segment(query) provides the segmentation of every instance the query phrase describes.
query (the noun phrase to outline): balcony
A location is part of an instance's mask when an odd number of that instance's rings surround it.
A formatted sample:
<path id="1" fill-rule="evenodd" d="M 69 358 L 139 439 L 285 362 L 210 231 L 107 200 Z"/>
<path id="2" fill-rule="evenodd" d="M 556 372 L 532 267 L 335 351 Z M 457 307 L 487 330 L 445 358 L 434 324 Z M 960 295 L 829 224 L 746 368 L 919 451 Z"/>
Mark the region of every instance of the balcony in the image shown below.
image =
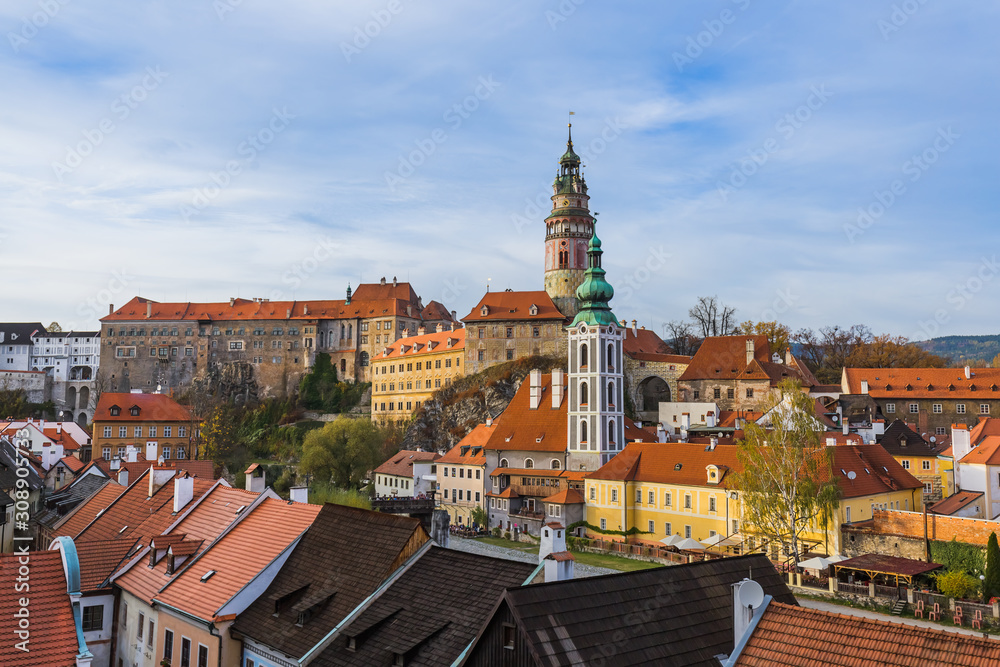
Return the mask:
<path id="1" fill-rule="evenodd" d="M 525 509 L 521 509 L 514 513 L 509 514 L 511 518 L 518 518 L 541 521 L 545 519 L 545 512 L 531 511 Z"/>
<path id="2" fill-rule="evenodd" d="M 397 497 L 399 498 L 381 499 L 372 500 L 372 509 L 376 511 L 391 513 L 404 513 L 402 514 L 432 512 L 436 506 L 436 501 L 432 498 L 422 499 L 407 497 Z"/>

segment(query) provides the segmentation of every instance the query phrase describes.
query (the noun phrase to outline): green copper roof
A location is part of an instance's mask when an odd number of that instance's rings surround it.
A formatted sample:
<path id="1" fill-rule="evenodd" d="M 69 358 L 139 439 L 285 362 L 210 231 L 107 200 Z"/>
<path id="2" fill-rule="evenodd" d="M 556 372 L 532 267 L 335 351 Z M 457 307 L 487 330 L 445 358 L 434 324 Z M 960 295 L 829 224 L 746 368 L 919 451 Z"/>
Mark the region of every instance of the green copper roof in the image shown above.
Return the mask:
<path id="1" fill-rule="evenodd" d="M 567 151 L 561 156 L 560 161 L 561 163 L 570 162 L 580 163 L 580 157 L 574 152 L 571 134 L 571 125 L 570 123 L 568 133 Z"/>
<path id="2" fill-rule="evenodd" d="M 601 266 L 601 257 L 603 253 L 600 239 L 596 236 L 596 230 L 589 243 L 588 252 L 588 260 L 589 266 L 585 273 L 585 278 L 577 290 L 577 297 L 580 303 L 580 309 L 570 326 L 575 326 L 581 322 L 593 325 L 609 325 L 618 321 L 610 309 L 609 302 L 614 297 L 614 290 L 610 283 L 605 279 L 605 272 Z"/>

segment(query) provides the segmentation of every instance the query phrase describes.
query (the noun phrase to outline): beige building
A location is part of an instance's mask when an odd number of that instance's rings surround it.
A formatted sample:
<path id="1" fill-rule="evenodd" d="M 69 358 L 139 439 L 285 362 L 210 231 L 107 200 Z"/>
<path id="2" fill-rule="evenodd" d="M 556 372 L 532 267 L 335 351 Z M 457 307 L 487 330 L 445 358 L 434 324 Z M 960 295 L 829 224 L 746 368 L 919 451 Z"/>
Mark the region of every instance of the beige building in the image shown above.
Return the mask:
<path id="1" fill-rule="evenodd" d="M 375 496 L 380 497 L 417 497 L 428 494 L 435 489 L 436 460 L 441 456 L 435 452 L 401 450 L 373 471 L 375 486 Z"/>
<path id="2" fill-rule="evenodd" d="M 464 332 L 460 330 L 446 329 L 439 325 L 440 330 L 430 334 L 422 333 L 412 337 L 407 335 L 388 345 L 378 354 L 372 358 L 372 419 L 383 423 L 408 419 L 434 392 L 451 384 L 455 378 L 465 374 L 464 350 L 465 346 Z"/>
<path id="3" fill-rule="evenodd" d="M 109 460 L 115 456 L 125 456 L 130 445 L 149 461 L 195 458 L 197 445 L 197 427 L 189 411 L 169 397 L 161 394 L 111 393 L 101 394 L 94 416 L 93 427 L 92 450 L 97 456 Z"/>
<path id="4" fill-rule="evenodd" d="M 472 524 L 472 512 L 477 507 L 485 508 L 486 502 L 485 497 L 488 474 L 485 446 L 494 430 L 492 423 L 477 425 L 469 434 L 437 461 L 437 482 L 439 491 L 437 495 L 441 509 L 447 510 L 453 524 L 468 526 Z"/>
<path id="5" fill-rule="evenodd" d="M 501 292 L 488 292 L 464 319 L 466 336 L 465 353 L 467 374 L 473 374 L 500 363 L 537 355 L 554 355 L 565 357 L 567 350 L 567 337 L 563 329 L 568 322 L 546 291 L 528 292 L 505 291 Z"/>

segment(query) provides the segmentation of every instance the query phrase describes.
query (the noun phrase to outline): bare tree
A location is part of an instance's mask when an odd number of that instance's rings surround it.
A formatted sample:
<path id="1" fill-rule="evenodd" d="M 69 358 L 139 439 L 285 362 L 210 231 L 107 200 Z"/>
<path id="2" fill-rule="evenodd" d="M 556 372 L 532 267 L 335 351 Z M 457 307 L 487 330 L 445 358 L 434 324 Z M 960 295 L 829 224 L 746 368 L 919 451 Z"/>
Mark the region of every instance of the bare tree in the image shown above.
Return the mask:
<path id="1" fill-rule="evenodd" d="M 697 303 L 689 310 L 689 314 L 695 326 L 700 330 L 702 337 L 731 335 L 737 330 L 737 324 L 735 318 L 736 309 L 720 303 L 716 295 L 711 297 L 699 297 Z"/>
<path id="2" fill-rule="evenodd" d="M 687 321 L 676 320 L 664 323 L 664 337 L 666 341 L 670 346 L 675 354 L 689 356 L 693 356 L 700 345 L 701 340 L 694 335 L 693 324 Z"/>

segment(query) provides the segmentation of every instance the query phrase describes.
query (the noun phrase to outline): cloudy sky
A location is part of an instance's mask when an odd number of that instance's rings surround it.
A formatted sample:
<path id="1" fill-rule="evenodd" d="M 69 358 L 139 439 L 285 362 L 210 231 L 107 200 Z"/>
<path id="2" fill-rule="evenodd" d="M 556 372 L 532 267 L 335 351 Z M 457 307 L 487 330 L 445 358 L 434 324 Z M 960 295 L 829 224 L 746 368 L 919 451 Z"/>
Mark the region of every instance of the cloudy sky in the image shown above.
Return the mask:
<path id="1" fill-rule="evenodd" d="M 716 294 L 744 319 L 778 319 L 795 328 L 858 323 L 916 339 L 945 334 L 995 333 L 1000 287 L 997 241 L 997 119 L 1000 11 L 993 2 L 916 0 L 824 3 L 735 0 L 612 3 L 593 0 L 478 2 L 265 0 L 7 0 L 0 5 L 4 37 L 0 49 L 0 321 L 58 320 L 66 327 L 95 327 L 111 302 L 119 306 L 137 294 L 161 301 L 219 301 L 234 296 L 308 299 L 341 298 L 347 286 L 393 276 L 410 281 L 425 301 L 437 298 L 464 316 L 487 288 L 541 289 L 544 219 L 571 109 L 577 150 L 583 155 L 617 315 L 659 329 L 665 321 L 682 318 L 698 296 Z"/>

